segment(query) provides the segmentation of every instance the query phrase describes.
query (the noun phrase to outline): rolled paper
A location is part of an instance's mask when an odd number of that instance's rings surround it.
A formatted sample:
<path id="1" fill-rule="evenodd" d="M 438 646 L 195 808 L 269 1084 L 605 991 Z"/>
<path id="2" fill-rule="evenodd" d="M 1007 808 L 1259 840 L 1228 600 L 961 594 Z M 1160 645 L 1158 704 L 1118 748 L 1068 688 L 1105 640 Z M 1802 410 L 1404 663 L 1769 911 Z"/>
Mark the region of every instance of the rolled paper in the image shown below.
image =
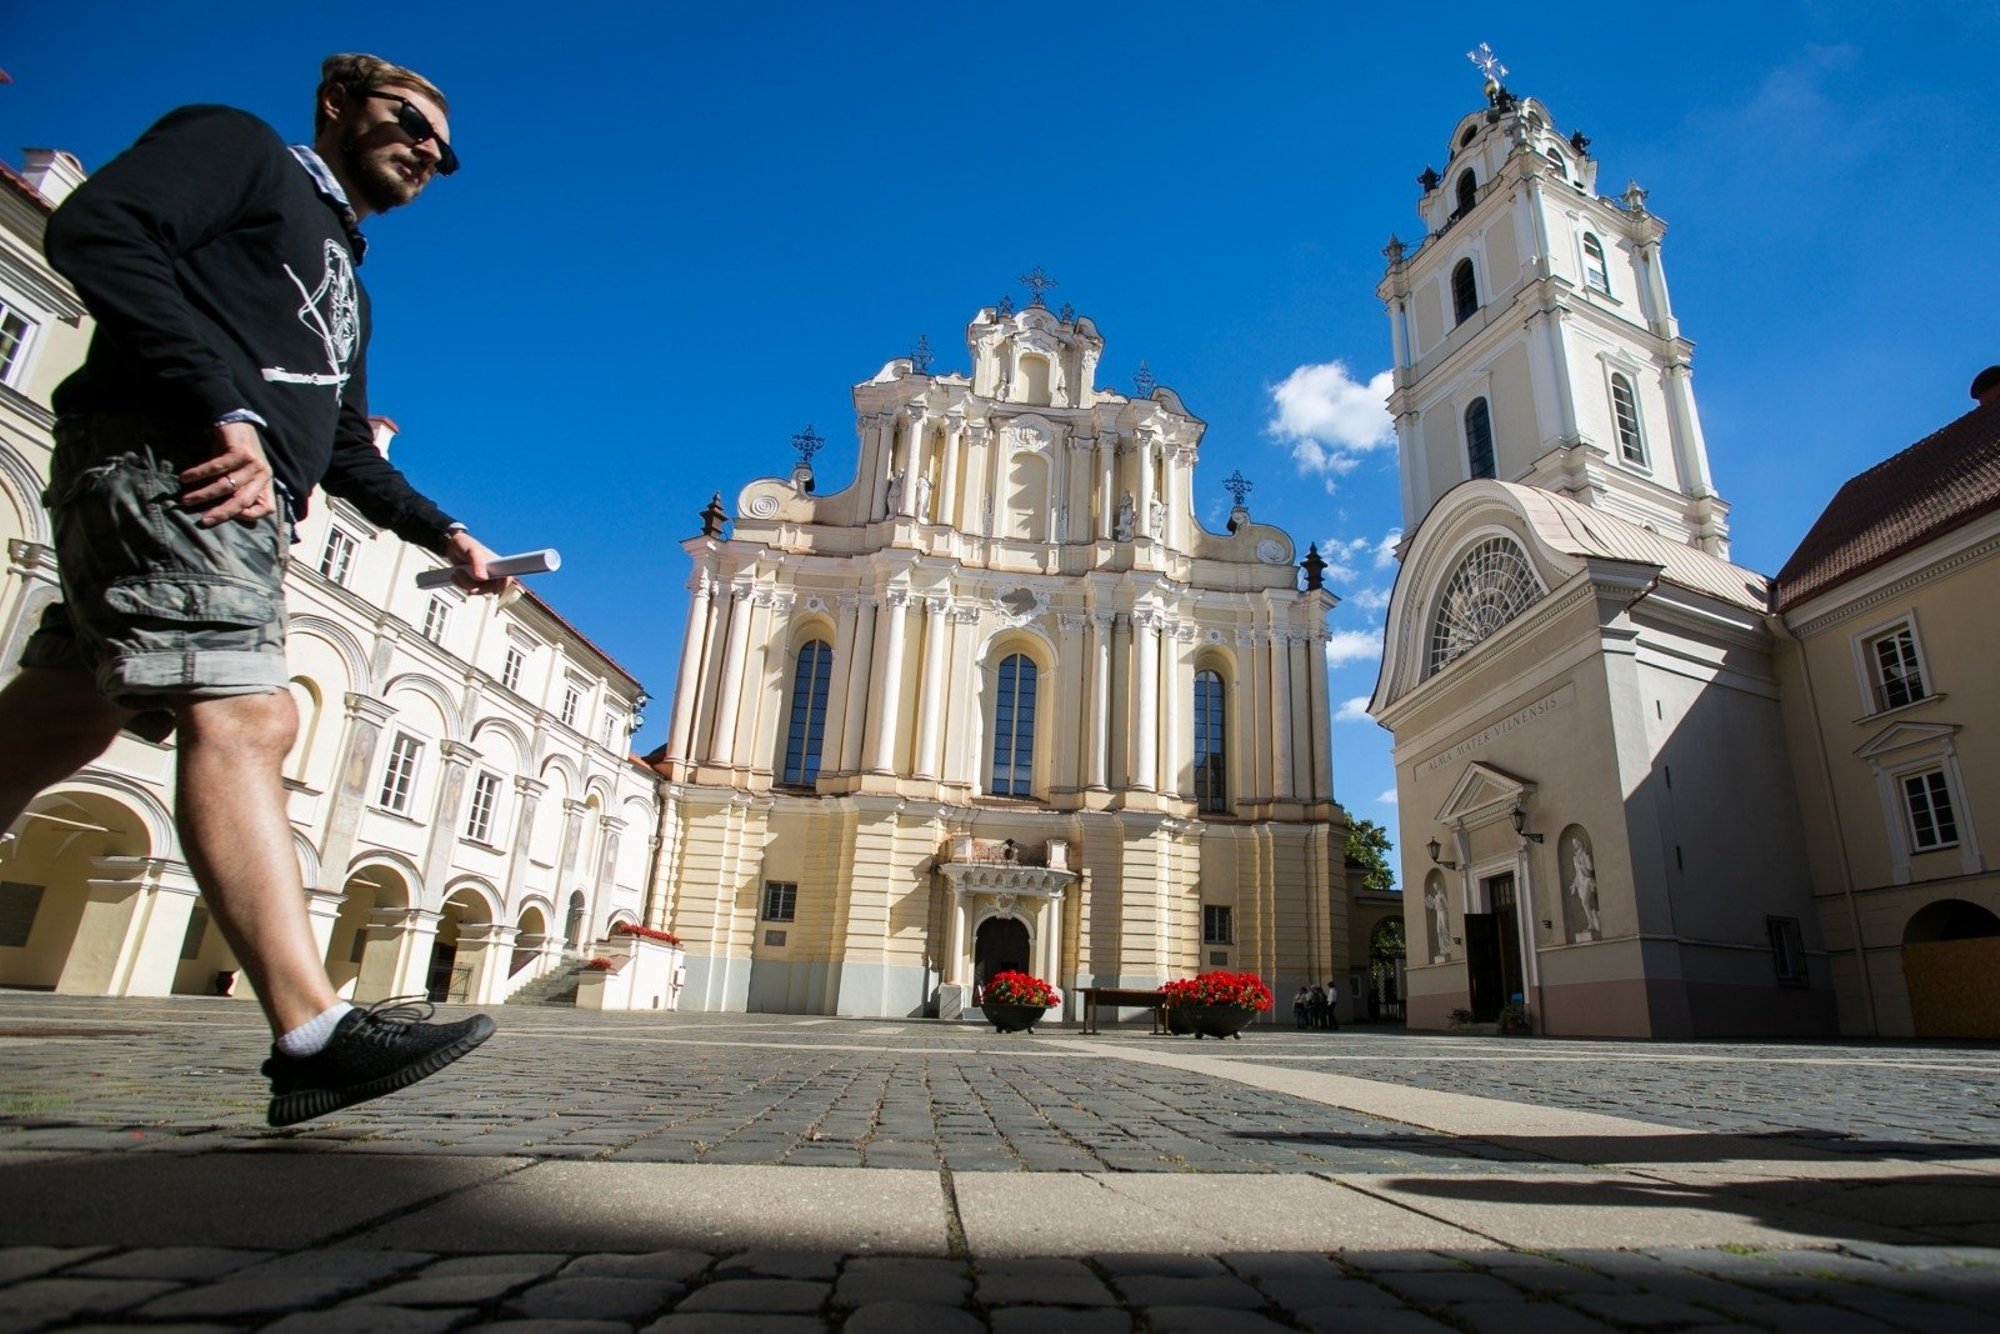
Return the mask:
<path id="1" fill-rule="evenodd" d="M 487 569 L 491 577 L 516 576 L 552 572 L 560 568 L 561 560 L 559 552 L 552 547 L 498 558 L 488 562 Z M 417 587 L 427 589 L 452 585 L 457 565 L 419 572 L 415 579 Z"/>

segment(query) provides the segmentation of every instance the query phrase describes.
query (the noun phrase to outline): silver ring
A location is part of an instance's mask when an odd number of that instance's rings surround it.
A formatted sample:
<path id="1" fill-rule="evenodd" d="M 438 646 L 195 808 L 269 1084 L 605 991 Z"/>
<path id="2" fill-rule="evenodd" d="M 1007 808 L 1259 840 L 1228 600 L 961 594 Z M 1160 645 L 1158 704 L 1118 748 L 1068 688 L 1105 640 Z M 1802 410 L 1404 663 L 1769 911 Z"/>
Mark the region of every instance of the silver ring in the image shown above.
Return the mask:
<path id="1" fill-rule="evenodd" d="M 237 488 L 237 482 L 233 475 L 225 474 L 223 479 L 228 485 L 232 492 Z"/>

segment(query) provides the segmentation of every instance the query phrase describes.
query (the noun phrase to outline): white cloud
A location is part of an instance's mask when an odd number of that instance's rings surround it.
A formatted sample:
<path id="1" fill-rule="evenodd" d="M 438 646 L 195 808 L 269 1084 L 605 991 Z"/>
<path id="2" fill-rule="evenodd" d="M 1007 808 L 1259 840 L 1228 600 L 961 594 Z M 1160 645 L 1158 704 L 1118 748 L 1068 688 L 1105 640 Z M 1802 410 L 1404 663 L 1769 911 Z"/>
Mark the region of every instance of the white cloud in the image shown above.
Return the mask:
<path id="1" fill-rule="evenodd" d="M 1354 579 L 1358 572 L 1357 560 L 1366 559 L 1372 549 L 1372 543 L 1365 537 L 1347 541 L 1336 538 L 1327 538 L 1317 544 L 1322 557 L 1327 563 L 1325 578 L 1336 583 L 1345 583 Z"/>
<path id="2" fill-rule="evenodd" d="M 1269 388 L 1274 410 L 1266 428 L 1270 435 L 1291 445 L 1293 458 L 1302 473 L 1317 474 L 1331 478 L 1346 474 L 1358 466 L 1364 453 L 1394 444 L 1396 435 L 1385 402 L 1394 385 L 1392 371 L 1382 370 L 1364 383 L 1355 379 L 1343 361 L 1298 366 L 1282 382 Z"/>
<path id="3" fill-rule="evenodd" d="M 1344 599 L 1346 603 L 1360 609 L 1373 611 L 1386 608 L 1390 600 L 1390 590 L 1382 587 L 1367 587 L 1355 591 Z"/>
<path id="4" fill-rule="evenodd" d="M 1378 569 L 1389 569 L 1395 562 L 1395 549 L 1402 540 L 1404 531 L 1400 528 L 1391 529 L 1374 547 L 1374 567 Z"/>
<path id="5" fill-rule="evenodd" d="M 1398 794 L 1396 789 L 1392 787 L 1379 794 L 1375 799 L 1376 803 L 1393 806 L 1398 804 Z"/>
<path id="6" fill-rule="evenodd" d="M 1325 652 L 1328 666 L 1338 667 L 1351 662 L 1359 662 L 1380 659 L 1382 645 L 1382 628 L 1359 630 L 1348 629 L 1331 631 L 1327 641 Z"/>
<path id="7" fill-rule="evenodd" d="M 1369 696 L 1359 696 L 1349 698 L 1343 701 L 1334 715 L 1334 722 L 1372 722 L 1367 712 L 1367 706 L 1370 701 Z"/>

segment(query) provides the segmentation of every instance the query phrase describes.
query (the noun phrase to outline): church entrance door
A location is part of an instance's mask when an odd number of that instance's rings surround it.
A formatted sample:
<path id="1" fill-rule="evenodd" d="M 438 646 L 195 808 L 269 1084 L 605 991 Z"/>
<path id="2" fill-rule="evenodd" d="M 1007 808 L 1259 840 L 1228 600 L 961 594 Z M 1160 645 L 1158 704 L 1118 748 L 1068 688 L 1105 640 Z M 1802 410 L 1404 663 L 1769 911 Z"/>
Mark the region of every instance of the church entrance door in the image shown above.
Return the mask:
<path id="1" fill-rule="evenodd" d="M 1503 1005 L 1524 998 L 1519 917 L 1515 899 L 1515 877 L 1510 871 L 1482 881 L 1490 912 L 1466 915 L 1466 940 L 1470 1005 L 1475 1022 L 1495 1022 Z"/>
<path id="2" fill-rule="evenodd" d="M 996 917 L 982 922 L 976 930 L 974 954 L 976 984 L 982 991 L 995 973 L 1009 970 L 1030 972 L 1030 939 L 1026 924 L 1017 919 Z"/>

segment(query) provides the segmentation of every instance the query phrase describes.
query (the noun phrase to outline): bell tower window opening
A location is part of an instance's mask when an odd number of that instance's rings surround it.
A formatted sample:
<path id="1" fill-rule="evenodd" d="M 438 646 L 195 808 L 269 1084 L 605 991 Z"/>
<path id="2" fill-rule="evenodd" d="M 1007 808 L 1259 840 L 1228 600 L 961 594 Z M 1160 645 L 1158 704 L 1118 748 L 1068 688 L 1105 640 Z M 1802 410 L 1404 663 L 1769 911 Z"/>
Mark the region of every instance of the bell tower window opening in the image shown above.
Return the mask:
<path id="1" fill-rule="evenodd" d="M 1626 462 L 1643 467 L 1647 461 L 1636 398 L 1631 381 L 1623 374 L 1613 373 L 1610 378 L 1612 403 L 1621 456 Z"/>
<path id="2" fill-rule="evenodd" d="M 1194 780 L 1198 808 L 1205 812 L 1223 812 L 1228 809 L 1227 776 L 1227 735 L 1225 695 L 1221 675 L 1211 669 L 1196 673 L 1194 685 Z"/>
<path id="3" fill-rule="evenodd" d="M 1446 581 L 1431 628 L 1427 673 L 1435 673 L 1482 642 L 1524 611 L 1541 595 L 1540 585 L 1522 550 L 1509 538 L 1497 537 L 1482 541 L 1471 549 Z"/>
<path id="4" fill-rule="evenodd" d="M 1456 207 L 1453 218 L 1461 217 L 1470 211 L 1476 202 L 1477 196 L 1477 180 L 1475 174 L 1471 169 L 1467 169 L 1458 177 L 1455 189 Z"/>
<path id="5" fill-rule="evenodd" d="M 1024 401 L 1030 405 L 1051 406 L 1051 371 L 1049 359 L 1041 355 L 1028 354 L 1021 358 Z"/>
<path id="6" fill-rule="evenodd" d="M 1476 276 L 1472 261 L 1468 258 L 1460 261 L 1452 272 L 1451 287 L 1455 323 L 1462 323 L 1478 310 L 1479 302 Z"/>
<path id="7" fill-rule="evenodd" d="M 786 785 L 809 786 L 815 785 L 820 769 L 832 656 L 832 650 L 823 640 L 811 640 L 800 651 L 795 670 L 786 750 L 781 781 Z"/>
<path id="8" fill-rule="evenodd" d="M 1584 257 L 1584 278 L 1587 286 L 1607 295 L 1611 293 L 1605 252 L 1601 240 L 1593 233 L 1585 232 L 1581 238 Z"/>
<path id="9" fill-rule="evenodd" d="M 1002 660 L 998 670 L 991 788 L 993 795 L 1023 797 L 1032 796 L 1032 779 L 1037 671 L 1035 663 L 1024 654 L 1015 653 Z"/>
<path id="10" fill-rule="evenodd" d="M 1545 156 L 1551 164 L 1560 178 L 1566 182 L 1568 181 L 1568 173 L 1566 164 L 1559 150 L 1549 146 L 1545 151 Z"/>
<path id="11" fill-rule="evenodd" d="M 1476 399 L 1466 410 L 1464 418 L 1469 477 L 1473 479 L 1496 477 L 1495 451 L 1488 404 L 1485 397 Z"/>

